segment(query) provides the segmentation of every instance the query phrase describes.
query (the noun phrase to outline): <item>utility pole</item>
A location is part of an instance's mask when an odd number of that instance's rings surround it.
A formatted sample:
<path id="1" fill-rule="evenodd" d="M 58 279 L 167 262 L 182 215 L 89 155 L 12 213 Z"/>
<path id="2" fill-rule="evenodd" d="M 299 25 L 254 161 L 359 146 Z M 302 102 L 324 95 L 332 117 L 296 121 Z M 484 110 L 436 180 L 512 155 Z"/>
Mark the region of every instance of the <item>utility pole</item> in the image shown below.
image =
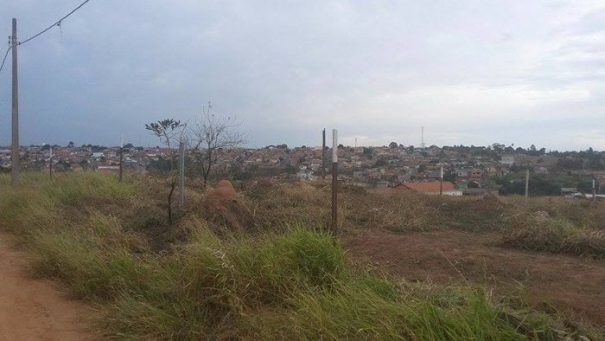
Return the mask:
<path id="1" fill-rule="evenodd" d="M 338 151 L 337 130 L 333 129 L 333 137 L 332 160 L 332 233 L 335 234 L 337 233 L 338 223 L 338 217 L 337 219 L 338 210 L 337 206 L 338 202 Z"/>
<path id="2" fill-rule="evenodd" d="M 17 33 L 17 19 L 13 17 L 12 22 L 11 49 L 12 49 L 12 140 L 11 173 L 11 183 L 14 187 L 18 184 L 19 180 L 20 165 L 19 144 L 19 133 L 18 110 L 18 65 L 17 50 L 18 46 Z"/>
<path id="3" fill-rule="evenodd" d="M 322 180 L 325 180 L 325 172 L 326 174 L 325 165 L 325 156 L 326 140 L 326 136 L 325 127 L 322 131 L 322 153 L 321 155 L 322 159 L 321 172 Z"/>
<path id="4" fill-rule="evenodd" d="M 179 144 L 179 206 L 182 207 L 184 206 L 185 197 L 184 188 L 184 179 L 185 157 L 185 145 L 183 141 L 182 140 Z"/>
<path id="5" fill-rule="evenodd" d="M 529 169 L 526 170 L 525 187 L 525 199 L 526 203 L 528 202 L 529 188 L 529 173 L 530 175 Z"/>

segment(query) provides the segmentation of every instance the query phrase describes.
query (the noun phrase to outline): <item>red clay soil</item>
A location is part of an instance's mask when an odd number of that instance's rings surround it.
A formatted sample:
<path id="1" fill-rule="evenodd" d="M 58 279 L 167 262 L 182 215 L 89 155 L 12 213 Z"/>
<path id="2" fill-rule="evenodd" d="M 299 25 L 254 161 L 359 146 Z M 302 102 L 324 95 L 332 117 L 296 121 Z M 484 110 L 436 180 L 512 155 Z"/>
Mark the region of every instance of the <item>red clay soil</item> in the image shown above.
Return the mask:
<path id="1" fill-rule="evenodd" d="M 373 231 L 355 235 L 343 236 L 343 245 L 355 259 L 374 262 L 409 281 L 426 281 L 438 284 L 448 284 L 467 281 L 474 284 L 481 283 L 495 288 L 497 294 L 514 291 L 521 283 L 527 287 L 529 304 L 543 306 L 548 305 L 587 320 L 600 329 L 605 329 L 605 262 L 578 257 L 533 252 L 497 247 L 498 236 L 493 234 L 481 234 L 457 231 L 447 231 L 399 234 L 382 231 Z"/>
<path id="2" fill-rule="evenodd" d="M 51 281 L 33 279 L 27 276 L 24 270 L 26 266 L 23 253 L 16 251 L 9 246 L 6 235 L 0 234 L 0 340 L 94 340 L 99 338 L 93 336 L 87 329 L 86 317 L 92 314 L 87 307 L 64 296 Z"/>

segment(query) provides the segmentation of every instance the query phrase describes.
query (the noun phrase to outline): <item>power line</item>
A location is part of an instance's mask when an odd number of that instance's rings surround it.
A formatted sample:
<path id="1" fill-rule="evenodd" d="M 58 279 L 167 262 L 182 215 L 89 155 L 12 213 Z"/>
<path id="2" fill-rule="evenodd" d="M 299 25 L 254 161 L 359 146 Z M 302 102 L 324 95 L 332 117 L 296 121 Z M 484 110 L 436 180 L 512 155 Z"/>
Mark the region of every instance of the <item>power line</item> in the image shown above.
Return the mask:
<path id="1" fill-rule="evenodd" d="M 51 29 L 56 26 L 60 26 L 63 20 L 64 20 L 70 16 L 91 0 L 86 0 L 83 2 L 66 15 L 43 30 L 36 34 L 18 43 L 18 45 L 22 45 L 36 38 L 45 33 Z"/>
<path id="2" fill-rule="evenodd" d="M 1 64 L 0 65 L 0 74 L 5 64 L 5 62 L 10 51 L 12 47 L 11 45 L 8 49 L 7 49 Z"/>
<path id="3" fill-rule="evenodd" d="M 40 36 L 56 26 L 60 27 L 62 21 L 70 16 L 91 0 L 86 0 L 80 4 L 75 8 L 67 14 L 57 21 L 43 30 L 32 36 L 28 38 L 23 41 L 17 43 L 17 45 L 22 45 Z M 9 46 L 4 56 L 0 65 L 0 72 L 1 72 L 5 64 L 8 55 L 12 47 L 13 46 Z"/>

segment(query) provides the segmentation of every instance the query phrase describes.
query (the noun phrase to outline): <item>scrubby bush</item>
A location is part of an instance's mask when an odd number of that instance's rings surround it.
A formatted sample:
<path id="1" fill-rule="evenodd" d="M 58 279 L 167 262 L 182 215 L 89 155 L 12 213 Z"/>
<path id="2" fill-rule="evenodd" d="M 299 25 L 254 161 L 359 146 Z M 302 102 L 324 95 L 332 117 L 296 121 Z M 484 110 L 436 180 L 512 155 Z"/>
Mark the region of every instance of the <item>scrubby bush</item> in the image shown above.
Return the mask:
<path id="1" fill-rule="evenodd" d="M 550 217 L 545 211 L 540 211 L 531 215 L 523 215 L 511 218 L 511 226 L 502 234 L 503 244 L 510 247 L 521 248 L 529 250 L 553 252 L 554 253 L 565 253 L 574 255 L 585 256 L 596 258 L 605 258 L 605 231 L 579 227 L 564 219 Z"/>

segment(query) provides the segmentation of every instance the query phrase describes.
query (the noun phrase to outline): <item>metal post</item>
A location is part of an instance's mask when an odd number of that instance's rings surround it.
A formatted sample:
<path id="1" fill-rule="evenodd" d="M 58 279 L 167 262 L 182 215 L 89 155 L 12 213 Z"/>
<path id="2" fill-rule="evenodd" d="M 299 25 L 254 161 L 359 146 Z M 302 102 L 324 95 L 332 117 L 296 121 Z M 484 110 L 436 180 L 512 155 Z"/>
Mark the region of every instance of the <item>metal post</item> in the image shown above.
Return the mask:
<path id="1" fill-rule="evenodd" d="M 121 146 L 119 150 L 119 182 L 122 182 L 123 176 L 123 147 Z"/>
<path id="2" fill-rule="evenodd" d="M 443 194 L 443 181 L 444 173 L 443 168 L 441 165 L 440 172 L 440 196 L 444 195 Z"/>
<path id="3" fill-rule="evenodd" d="M 326 140 L 326 136 L 325 127 L 322 131 L 322 147 L 321 158 L 322 156 L 321 172 L 322 180 L 325 180 L 325 176 L 326 170 L 325 171 L 326 166 L 325 161 L 325 156 Z"/>
<path id="4" fill-rule="evenodd" d="M 596 183 L 595 178 L 593 178 L 592 183 L 592 190 L 593 198 L 593 202 L 596 202 Z"/>
<path id="5" fill-rule="evenodd" d="M 124 139 L 122 134 L 121 141 L 119 152 L 119 182 L 122 182 L 123 176 L 123 153 Z"/>
<path id="6" fill-rule="evenodd" d="M 18 47 L 17 32 L 17 19 L 13 17 L 12 22 L 11 49 L 12 49 L 12 141 L 11 172 L 11 184 L 14 186 L 18 184 L 19 180 L 20 167 L 19 142 L 18 103 L 18 66 L 17 51 Z"/>
<path id="7" fill-rule="evenodd" d="M 530 175 L 529 169 L 526 170 L 525 187 L 525 199 L 526 203 L 528 202 L 529 190 L 529 173 Z"/>
<path id="8" fill-rule="evenodd" d="M 333 137 L 332 160 L 332 233 L 335 234 L 337 233 L 338 225 L 338 217 L 337 219 L 338 211 L 337 205 L 338 203 L 338 153 L 337 130 L 333 128 Z"/>
<path id="9" fill-rule="evenodd" d="M 53 158 L 52 145 L 50 145 L 49 154 L 49 172 L 50 178 L 52 181 L 53 177 Z"/>
<path id="10" fill-rule="evenodd" d="M 184 180 L 185 150 L 185 146 L 184 142 L 180 142 L 179 145 L 179 206 L 183 207 L 184 205 L 185 198 L 184 187 Z"/>

